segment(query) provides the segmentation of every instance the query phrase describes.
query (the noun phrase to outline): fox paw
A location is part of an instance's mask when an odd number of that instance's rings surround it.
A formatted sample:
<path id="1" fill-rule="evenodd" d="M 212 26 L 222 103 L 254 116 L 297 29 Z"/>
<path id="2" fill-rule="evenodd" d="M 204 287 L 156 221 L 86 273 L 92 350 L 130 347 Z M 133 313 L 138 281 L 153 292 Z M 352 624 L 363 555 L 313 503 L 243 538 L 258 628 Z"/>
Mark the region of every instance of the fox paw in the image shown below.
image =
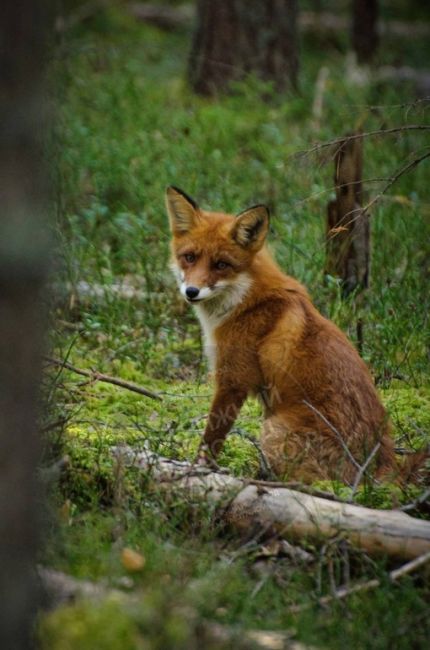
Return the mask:
<path id="1" fill-rule="evenodd" d="M 198 451 L 197 455 L 194 461 L 194 464 L 200 467 L 223 473 L 228 473 L 228 470 L 220 467 L 213 456 L 207 444 L 201 444 Z"/>

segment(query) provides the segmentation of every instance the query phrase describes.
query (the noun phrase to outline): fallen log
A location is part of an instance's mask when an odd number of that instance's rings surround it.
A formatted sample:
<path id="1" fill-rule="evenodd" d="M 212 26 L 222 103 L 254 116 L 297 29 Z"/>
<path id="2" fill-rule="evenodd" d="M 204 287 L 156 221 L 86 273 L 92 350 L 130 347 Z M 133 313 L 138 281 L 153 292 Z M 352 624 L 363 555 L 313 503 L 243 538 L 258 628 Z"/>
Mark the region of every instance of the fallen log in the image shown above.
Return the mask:
<path id="1" fill-rule="evenodd" d="M 161 29 L 168 31 L 173 31 L 191 26 L 194 19 L 195 11 L 192 4 L 173 7 L 165 5 L 137 2 L 131 2 L 126 5 L 125 9 L 137 20 L 151 24 Z"/>
<path id="2" fill-rule="evenodd" d="M 396 558 L 412 559 L 430 551 L 430 521 L 414 518 L 399 510 L 377 510 L 352 504 L 330 500 L 287 488 L 265 486 L 262 480 L 255 484 L 248 480 L 213 471 L 184 462 L 176 461 L 161 457 L 147 449 L 137 452 L 130 447 L 114 447 L 113 452 L 118 461 L 150 473 L 161 490 L 183 492 L 191 497 L 202 498 L 222 507 L 223 518 L 230 525 L 240 532 L 249 534 L 249 532 L 275 534 L 292 541 L 305 541 L 320 542 L 335 538 L 345 539 L 354 547 L 365 551 L 371 555 L 383 555 Z"/>
<path id="3" fill-rule="evenodd" d="M 138 20 L 152 24 L 162 29 L 169 31 L 191 27 L 195 16 L 195 6 L 191 3 L 178 6 L 172 6 L 146 2 L 130 2 L 125 4 L 125 11 Z M 317 33 L 323 36 L 335 32 L 348 32 L 350 28 L 350 16 L 342 16 L 331 12 L 317 11 L 300 11 L 298 19 L 299 29 L 303 32 Z M 390 36 L 402 38 L 424 38 L 430 35 L 430 26 L 422 21 L 378 20 L 377 25 L 377 31 L 380 36 Z M 81 10 L 82 15 L 77 13 L 75 19 L 69 17 L 66 21 L 66 28 L 73 26 L 88 15 L 91 7 L 85 13 Z M 91 3 L 93 9 L 103 9 L 103 2 L 99 0 L 98 7 L 96 3 Z M 60 31 L 65 31 L 63 27 Z"/>
<path id="4" fill-rule="evenodd" d="M 78 600 L 83 599 L 90 600 L 94 602 L 101 602 L 109 595 L 114 596 L 119 600 L 128 596 L 117 589 L 109 588 L 104 584 L 82 579 L 78 579 L 53 569 L 39 566 L 37 572 L 44 595 L 45 604 L 48 609 L 54 609 L 61 606 L 71 604 Z"/>
<path id="5" fill-rule="evenodd" d="M 333 32 L 348 32 L 351 26 L 351 22 L 349 16 L 343 16 L 329 12 L 301 11 L 299 19 L 299 28 L 303 31 L 314 32 L 322 35 Z M 381 36 L 390 36 L 402 38 L 424 38 L 430 36 L 430 27 L 426 22 L 412 21 L 388 20 L 377 20 L 377 33 Z"/>

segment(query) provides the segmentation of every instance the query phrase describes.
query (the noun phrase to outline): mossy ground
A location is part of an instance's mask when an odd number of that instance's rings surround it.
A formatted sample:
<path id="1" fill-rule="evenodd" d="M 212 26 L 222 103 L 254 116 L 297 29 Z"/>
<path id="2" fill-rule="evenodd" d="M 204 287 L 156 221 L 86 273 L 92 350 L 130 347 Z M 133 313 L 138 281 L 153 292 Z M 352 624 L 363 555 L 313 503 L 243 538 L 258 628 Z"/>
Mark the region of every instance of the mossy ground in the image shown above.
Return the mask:
<path id="1" fill-rule="evenodd" d="M 63 419 L 67 423 L 49 431 L 46 463 L 67 453 L 71 463 L 52 490 L 43 562 L 73 575 L 125 589 L 124 577 L 138 605 L 129 606 L 110 598 L 98 605 L 77 604 L 40 617 L 40 640 L 44 650 L 101 649 L 191 650 L 202 647 L 202 625 L 215 620 L 236 629 L 291 629 L 301 641 L 328 648 L 425 648 L 430 633 L 427 605 L 430 594 L 427 576 L 383 587 L 323 610 L 313 607 L 298 616 L 287 612 L 290 605 L 314 600 L 345 580 L 384 576 L 390 564 L 343 548 L 337 539 L 314 551 L 316 560 L 312 566 L 293 565 L 287 558 L 262 558 L 259 543 L 246 545 L 229 531 L 206 503 L 185 501 L 179 494 L 166 499 L 151 481 L 136 470 L 118 467 L 110 448 L 123 442 L 139 449 L 145 442 L 165 456 L 192 459 L 203 429 L 212 392 L 203 357 L 198 324 L 180 300 L 168 269 L 168 230 L 163 207 L 163 189 L 172 182 L 197 197 L 205 207 L 237 211 L 255 202 L 269 202 L 273 215 L 271 245 L 282 268 L 306 284 L 318 307 L 355 340 L 358 317 L 364 324 L 363 356 L 372 368 L 394 425 L 395 444 L 408 450 L 428 444 L 430 427 L 429 334 L 430 184 L 425 162 L 400 180 L 372 212 L 372 281 L 366 300 L 341 297 L 337 280 L 324 277 L 324 216 L 334 173 L 329 156 L 292 158 L 315 140 L 330 139 L 360 126 L 368 130 L 411 123 L 429 123 L 426 103 L 410 105 L 410 88 L 379 84 L 356 87 L 349 83 L 344 74 L 345 38 L 328 43 L 303 37 L 300 94 L 278 97 L 267 84 L 250 79 L 228 97 L 211 100 L 194 97 L 183 78 L 190 37 L 188 30 L 168 34 L 132 21 L 125 12 L 109 9 L 65 35 L 53 73 L 58 111 L 57 132 L 53 146 L 57 153 L 58 220 L 59 284 L 69 287 L 65 299 L 53 307 L 52 352 L 80 367 L 95 369 L 147 387 L 163 396 L 161 403 L 101 382 L 88 382 L 66 370 L 51 369 L 47 380 L 48 424 Z M 258 437 L 262 416 L 257 402 L 249 401 L 241 412 L 219 462 L 237 475 L 254 476 L 259 472 Z M 414 152 L 429 144 L 428 137 L 405 133 L 400 136 L 365 141 L 365 178 L 390 177 Z M 390 507 L 412 500 L 420 490 L 365 482 L 355 498 L 372 507 Z M 330 69 L 321 126 L 316 130 L 311 113 L 316 76 L 323 61 Z M 391 63 L 395 51 L 405 63 L 415 64 L 429 44 L 419 40 L 381 49 L 381 63 Z M 131 574 L 121 561 L 121 549 L 132 547 L 146 559 L 142 570 Z M 142 293 L 126 300 L 110 290 L 113 284 L 124 278 Z M 102 297 L 87 299 L 79 288 L 82 281 L 102 288 Z M 347 496 L 348 488 L 332 483 L 321 486 Z M 369 197 L 384 185 L 373 180 L 365 186 Z"/>

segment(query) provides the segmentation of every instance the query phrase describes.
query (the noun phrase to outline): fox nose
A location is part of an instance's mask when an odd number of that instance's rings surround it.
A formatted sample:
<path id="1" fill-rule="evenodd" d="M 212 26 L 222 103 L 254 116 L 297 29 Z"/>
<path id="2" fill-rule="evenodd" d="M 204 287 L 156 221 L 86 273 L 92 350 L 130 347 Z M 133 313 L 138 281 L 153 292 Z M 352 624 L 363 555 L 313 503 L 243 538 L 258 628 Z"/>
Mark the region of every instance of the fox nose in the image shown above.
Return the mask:
<path id="1" fill-rule="evenodd" d="M 191 286 L 189 287 L 187 287 L 185 292 L 187 297 L 187 298 L 191 299 L 191 300 L 196 298 L 197 297 L 199 293 L 199 289 L 195 287 Z"/>

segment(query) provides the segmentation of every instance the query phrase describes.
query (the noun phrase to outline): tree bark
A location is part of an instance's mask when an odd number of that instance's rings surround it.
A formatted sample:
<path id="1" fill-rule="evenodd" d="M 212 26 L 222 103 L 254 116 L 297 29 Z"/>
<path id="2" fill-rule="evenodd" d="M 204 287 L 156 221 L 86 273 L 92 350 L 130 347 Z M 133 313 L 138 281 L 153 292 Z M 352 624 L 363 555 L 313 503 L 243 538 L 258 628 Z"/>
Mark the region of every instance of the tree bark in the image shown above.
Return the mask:
<path id="1" fill-rule="evenodd" d="M 337 146 L 334 161 L 335 170 L 334 179 L 336 194 L 336 199 L 329 202 L 327 210 L 327 229 L 326 238 L 327 250 L 325 274 L 341 277 L 344 294 L 348 294 L 358 287 L 367 288 L 369 284 L 370 244 L 370 230 L 368 213 L 361 210 L 362 194 L 363 138 L 347 138 Z"/>
<path id="2" fill-rule="evenodd" d="M 224 474 L 202 470 L 188 463 L 168 460 L 148 451 L 136 453 L 133 449 L 118 447 L 114 452 L 127 464 L 150 472 L 162 491 L 183 491 L 187 496 L 205 499 L 219 506 L 225 521 L 241 533 L 259 535 L 263 533 L 276 534 L 289 540 L 302 542 L 306 540 L 319 542 L 339 536 L 349 541 L 352 545 L 373 555 L 383 555 L 408 559 L 417 557 L 430 551 L 430 522 L 413 518 L 398 510 L 377 510 L 309 495 L 296 490 L 280 487 L 265 486 L 263 481 L 256 484 Z"/>
<path id="3" fill-rule="evenodd" d="M 38 543 L 36 466 L 39 458 L 39 441 L 36 427 L 41 333 L 40 295 L 45 279 L 47 254 L 46 239 L 43 230 L 46 180 L 43 168 L 41 135 L 43 122 L 42 73 L 46 55 L 44 34 L 48 23 L 47 2 L 41 3 L 25 0 L 19 3 L 3 0 L 0 42 L 0 189 L 2 211 L 0 224 L 0 497 L 0 648 L 19 650 L 34 647 L 31 632 L 38 601 L 34 565 Z"/>
<path id="4" fill-rule="evenodd" d="M 369 63 L 373 58 L 379 45 L 378 22 L 378 0 L 353 0 L 352 31 L 352 44 L 357 56 L 358 63 Z"/>
<path id="5" fill-rule="evenodd" d="M 255 73 L 260 79 L 273 81 L 276 89 L 281 91 L 291 87 L 296 88 L 298 65 L 297 24 L 297 0 L 204 0 L 198 0 L 197 11 L 197 25 L 190 57 L 189 76 L 191 84 L 196 92 L 205 95 L 212 95 L 226 91 L 232 81 L 243 79 L 250 73 Z"/>

